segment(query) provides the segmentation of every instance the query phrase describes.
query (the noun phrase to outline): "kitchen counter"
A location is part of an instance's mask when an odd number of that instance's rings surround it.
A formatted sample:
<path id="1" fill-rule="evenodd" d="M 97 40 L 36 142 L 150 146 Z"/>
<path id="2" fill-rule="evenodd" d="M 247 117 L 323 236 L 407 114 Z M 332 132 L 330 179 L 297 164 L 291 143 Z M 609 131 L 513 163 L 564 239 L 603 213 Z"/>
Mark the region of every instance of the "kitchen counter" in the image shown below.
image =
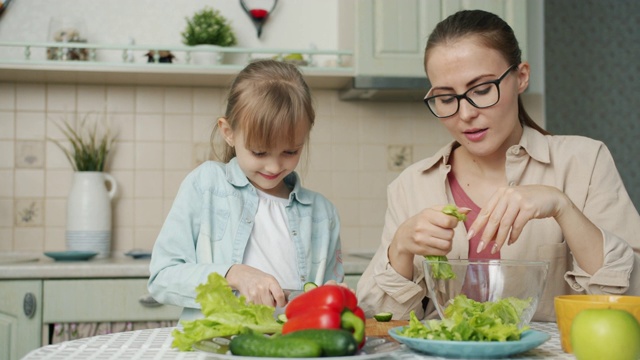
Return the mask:
<path id="1" fill-rule="evenodd" d="M 19 279 L 56 279 L 73 278 L 77 279 L 84 278 L 137 278 L 149 276 L 149 259 L 135 259 L 122 255 L 118 255 L 105 259 L 95 259 L 87 261 L 55 261 L 41 254 L 36 253 L 30 254 L 21 253 L 13 256 L 4 253 L 0 262 L 0 280 Z M 345 275 L 360 275 L 369 263 L 369 259 L 359 256 L 343 256 Z"/>

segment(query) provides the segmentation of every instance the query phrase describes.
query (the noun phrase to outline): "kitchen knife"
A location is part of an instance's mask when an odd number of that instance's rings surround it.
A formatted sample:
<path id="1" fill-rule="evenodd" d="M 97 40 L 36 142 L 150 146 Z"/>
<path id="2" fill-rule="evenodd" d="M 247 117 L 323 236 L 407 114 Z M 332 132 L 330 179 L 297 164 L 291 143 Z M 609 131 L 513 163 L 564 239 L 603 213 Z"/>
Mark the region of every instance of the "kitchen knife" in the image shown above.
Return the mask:
<path id="1" fill-rule="evenodd" d="M 283 289 L 284 295 L 285 293 L 285 298 L 287 301 L 287 303 L 294 299 L 296 297 L 304 293 L 304 290 L 297 290 L 287 289 Z"/>

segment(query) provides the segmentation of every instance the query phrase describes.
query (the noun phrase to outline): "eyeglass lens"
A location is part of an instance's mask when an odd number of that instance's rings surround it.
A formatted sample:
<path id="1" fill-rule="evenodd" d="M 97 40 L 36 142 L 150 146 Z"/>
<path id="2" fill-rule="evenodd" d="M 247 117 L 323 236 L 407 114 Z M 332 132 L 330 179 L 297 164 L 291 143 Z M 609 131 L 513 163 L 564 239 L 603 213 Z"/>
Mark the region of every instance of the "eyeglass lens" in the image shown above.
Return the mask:
<path id="1" fill-rule="evenodd" d="M 427 104 L 433 113 L 439 117 L 448 117 L 453 115 L 458 111 L 459 107 L 460 98 L 465 98 L 474 106 L 478 108 L 483 108 L 495 105 L 499 99 L 499 90 L 498 85 L 494 82 L 480 84 L 469 89 L 461 96 L 457 96 L 452 94 L 435 95 L 427 99 Z"/>

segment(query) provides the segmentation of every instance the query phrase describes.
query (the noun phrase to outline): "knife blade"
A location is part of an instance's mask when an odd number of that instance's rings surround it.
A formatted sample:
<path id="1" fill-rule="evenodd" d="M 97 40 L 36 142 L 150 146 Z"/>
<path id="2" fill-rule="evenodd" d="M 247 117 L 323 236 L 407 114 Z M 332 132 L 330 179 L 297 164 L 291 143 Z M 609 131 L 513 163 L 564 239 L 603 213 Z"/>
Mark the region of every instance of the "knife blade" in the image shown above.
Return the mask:
<path id="1" fill-rule="evenodd" d="M 287 303 L 294 299 L 296 297 L 304 293 L 304 290 L 282 289 L 285 295 L 285 299 L 287 300 Z"/>

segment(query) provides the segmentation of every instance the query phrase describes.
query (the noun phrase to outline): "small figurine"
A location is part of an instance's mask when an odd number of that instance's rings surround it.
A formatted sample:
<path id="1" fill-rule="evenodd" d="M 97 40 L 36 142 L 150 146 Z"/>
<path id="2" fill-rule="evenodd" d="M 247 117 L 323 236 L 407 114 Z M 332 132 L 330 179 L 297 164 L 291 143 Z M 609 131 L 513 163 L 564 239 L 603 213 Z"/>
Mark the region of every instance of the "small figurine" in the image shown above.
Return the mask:
<path id="1" fill-rule="evenodd" d="M 160 63 L 172 63 L 172 61 L 175 57 L 170 51 L 162 50 L 161 49 L 158 53 L 159 57 L 157 62 Z M 148 61 L 146 62 L 151 63 L 152 63 L 156 62 L 155 57 L 155 52 L 156 51 L 152 50 L 145 54 L 147 57 Z"/>

